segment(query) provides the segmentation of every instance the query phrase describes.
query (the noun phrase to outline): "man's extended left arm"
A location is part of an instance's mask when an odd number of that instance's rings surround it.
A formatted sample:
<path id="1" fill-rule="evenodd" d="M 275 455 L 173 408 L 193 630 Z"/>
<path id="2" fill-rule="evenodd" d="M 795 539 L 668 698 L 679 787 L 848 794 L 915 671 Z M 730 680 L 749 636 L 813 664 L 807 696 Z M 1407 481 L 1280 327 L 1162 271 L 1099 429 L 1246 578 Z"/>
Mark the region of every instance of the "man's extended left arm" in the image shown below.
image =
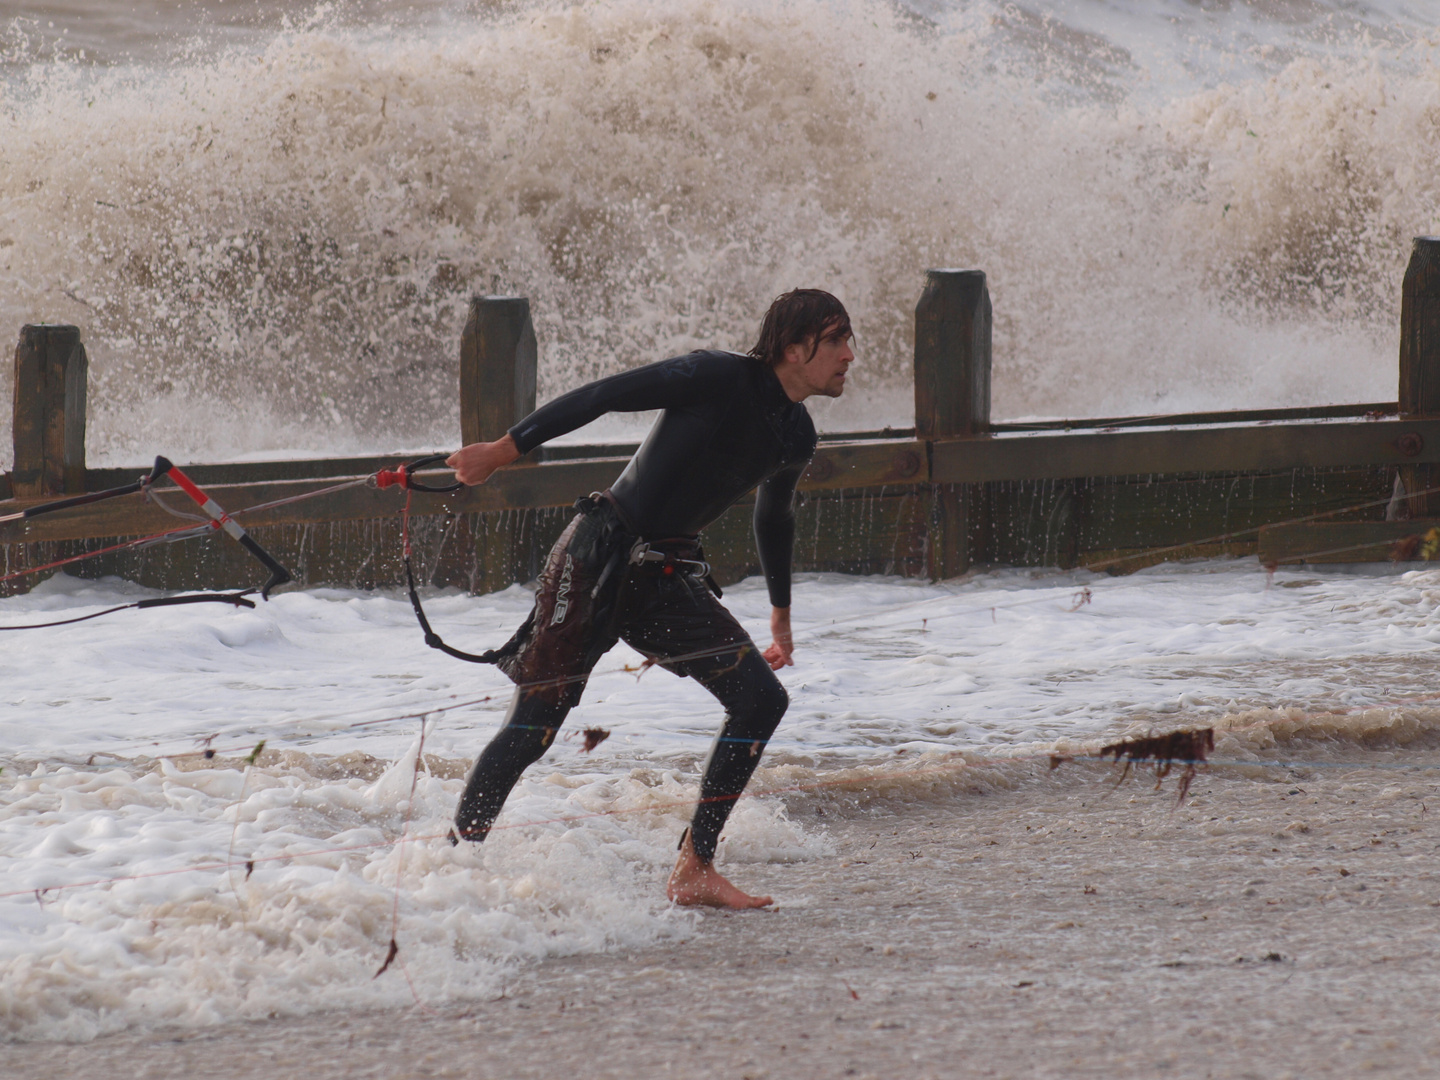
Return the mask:
<path id="1" fill-rule="evenodd" d="M 789 608 L 772 607 L 770 622 L 772 642 L 762 653 L 763 658 L 768 662 L 773 670 L 778 670 L 784 666 L 793 666 L 793 641 L 790 625 L 790 613 Z"/>
<path id="2" fill-rule="evenodd" d="M 757 490 L 754 523 L 756 543 L 772 606 L 770 622 L 772 642 L 761 654 L 774 670 L 793 665 L 793 639 L 790 620 L 791 574 L 795 528 L 794 501 L 796 486 L 808 462 L 801 461 L 782 470 L 762 483 Z"/>

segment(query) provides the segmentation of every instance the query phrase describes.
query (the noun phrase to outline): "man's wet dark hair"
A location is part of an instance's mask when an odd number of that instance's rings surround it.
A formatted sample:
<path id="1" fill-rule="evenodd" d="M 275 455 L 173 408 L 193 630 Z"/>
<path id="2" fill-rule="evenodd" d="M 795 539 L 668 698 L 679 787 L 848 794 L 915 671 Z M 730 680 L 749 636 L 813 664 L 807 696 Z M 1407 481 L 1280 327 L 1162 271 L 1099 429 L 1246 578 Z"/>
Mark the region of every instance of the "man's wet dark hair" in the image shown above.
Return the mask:
<path id="1" fill-rule="evenodd" d="M 842 303 L 828 292 L 815 289 L 795 289 L 776 298 L 764 317 L 756 344 L 749 351 L 749 355 L 771 366 L 778 365 L 790 345 L 811 342 L 808 360 L 813 358 L 823 340 L 844 340 L 852 335 L 850 319 Z"/>

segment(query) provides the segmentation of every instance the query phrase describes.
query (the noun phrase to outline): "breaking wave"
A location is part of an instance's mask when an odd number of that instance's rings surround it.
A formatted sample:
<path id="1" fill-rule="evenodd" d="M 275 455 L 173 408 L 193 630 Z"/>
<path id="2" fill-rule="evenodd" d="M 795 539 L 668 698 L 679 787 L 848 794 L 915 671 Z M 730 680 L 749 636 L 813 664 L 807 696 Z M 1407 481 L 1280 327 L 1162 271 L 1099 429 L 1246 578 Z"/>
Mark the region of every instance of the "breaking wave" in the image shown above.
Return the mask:
<path id="1" fill-rule="evenodd" d="M 1381 399 L 1394 396 L 1399 284 L 1412 235 L 1440 230 L 1440 68 L 1422 34 L 1299 50 L 1239 72 L 1218 66 L 1163 94 L 1117 28 L 1108 38 L 1010 7 L 970 5 L 923 14 L 870 0 L 795 0 L 784 4 L 613 0 L 580 5 L 546 1 L 436 15 L 432 24 L 356 27 L 323 10 L 238 45 L 191 47 L 166 60 L 102 64 L 26 53 L 14 30 L 0 109 L 0 324 L 59 319 L 81 324 L 92 355 L 91 462 L 129 465 L 155 451 L 213 459 L 274 448 L 337 451 L 454 443 L 457 337 L 471 293 L 514 292 L 532 297 L 541 347 L 541 399 L 583 379 L 700 345 L 744 348 L 769 297 L 801 282 L 829 286 L 853 309 L 862 353 L 853 391 L 820 418 L 829 428 L 907 423 L 911 315 L 927 266 L 985 268 L 995 302 L 995 415 L 1005 417 Z"/>

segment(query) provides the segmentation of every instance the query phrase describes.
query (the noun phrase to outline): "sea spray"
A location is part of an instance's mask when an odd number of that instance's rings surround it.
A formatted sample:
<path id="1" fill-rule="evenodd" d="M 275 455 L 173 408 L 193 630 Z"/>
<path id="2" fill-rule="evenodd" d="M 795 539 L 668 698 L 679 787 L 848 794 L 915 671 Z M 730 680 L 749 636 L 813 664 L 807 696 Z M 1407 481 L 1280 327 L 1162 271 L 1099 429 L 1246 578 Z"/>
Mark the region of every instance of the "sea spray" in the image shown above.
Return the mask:
<path id="1" fill-rule="evenodd" d="M 541 400 L 582 380 L 703 344 L 744 349 L 767 299 L 796 283 L 826 284 L 848 302 L 861 334 L 855 386 L 820 420 L 831 428 L 905 423 L 911 309 L 929 265 L 983 266 L 995 299 L 995 415 L 1120 412 L 1391 397 L 1399 283 L 1410 235 L 1437 229 L 1440 75 L 1423 43 L 1293 60 L 1275 75 L 1159 100 L 1143 95 L 1144 75 L 1118 60 L 1087 81 L 1070 60 L 1095 57 L 1096 43 L 1041 36 L 1018 54 L 1013 28 L 962 17 L 926 19 L 866 0 L 763 5 L 612 0 L 580 6 L 544 2 L 382 36 L 317 20 L 272 34 L 261 47 L 109 69 L 40 61 L 6 86 L 0 152 L 0 322 L 66 319 L 81 324 L 92 353 L 91 461 L 128 464 L 159 444 L 182 457 L 222 457 L 278 447 L 344 451 L 453 441 L 457 338 L 471 292 L 520 292 L 533 298 L 542 353 Z"/>

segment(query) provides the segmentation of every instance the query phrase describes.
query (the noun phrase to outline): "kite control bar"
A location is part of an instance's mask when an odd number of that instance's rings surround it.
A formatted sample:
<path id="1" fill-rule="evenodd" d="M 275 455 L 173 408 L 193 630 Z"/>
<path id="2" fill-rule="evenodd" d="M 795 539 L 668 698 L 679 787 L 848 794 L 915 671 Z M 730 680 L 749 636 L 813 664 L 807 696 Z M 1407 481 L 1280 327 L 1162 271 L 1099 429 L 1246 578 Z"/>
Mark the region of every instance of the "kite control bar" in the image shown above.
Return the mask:
<path id="1" fill-rule="evenodd" d="M 292 580 L 290 572 L 253 539 L 239 524 L 181 470 L 163 457 L 157 457 L 151 476 L 168 475 L 210 518 L 214 526 L 220 528 L 241 544 L 270 571 L 271 576 L 261 590 L 262 598 L 268 600 L 270 591 L 280 585 Z"/>
<path id="2" fill-rule="evenodd" d="M 42 515 L 136 493 L 145 493 L 158 481 L 168 475 L 211 519 L 198 532 L 220 528 L 244 546 L 270 573 L 270 578 L 260 591 L 266 600 L 273 589 L 293 579 L 289 571 L 262 547 L 222 508 L 183 472 L 165 457 L 157 456 L 150 472 L 132 483 L 104 490 L 38 504 L 0 517 L 0 524 L 31 519 Z M 173 530 L 59 560 L 42 566 L 28 568 L 6 576 L 2 580 L 42 571 L 111 551 L 143 546 L 162 540 L 175 540 L 198 534 L 196 530 Z M 236 593 L 162 598 L 143 601 L 121 607 L 147 607 L 215 601 L 232 603 L 238 606 L 254 606 L 243 597 L 254 589 Z M 30 627 L 8 627 L 5 629 L 24 629 Z"/>
<path id="3" fill-rule="evenodd" d="M 93 492 L 29 507 L 24 510 L 0 516 L 0 523 L 18 520 L 26 520 L 53 512 L 89 504 L 142 491 L 174 469 L 173 465 L 164 457 L 157 457 L 150 473 L 129 484 L 97 492 Z"/>
<path id="4" fill-rule="evenodd" d="M 374 486 L 381 489 L 396 486 L 409 490 L 437 494 L 451 493 L 460 490 L 464 485 L 458 480 L 450 484 L 441 486 L 426 485 L 416 482 L 413 478 L 413 473 L 424 467 L 445 462 L 450 455 L 445 453 L 440 453 L 421 458 L 398 466 L 392 470 L 379 469 L 374 478 Z"/>

